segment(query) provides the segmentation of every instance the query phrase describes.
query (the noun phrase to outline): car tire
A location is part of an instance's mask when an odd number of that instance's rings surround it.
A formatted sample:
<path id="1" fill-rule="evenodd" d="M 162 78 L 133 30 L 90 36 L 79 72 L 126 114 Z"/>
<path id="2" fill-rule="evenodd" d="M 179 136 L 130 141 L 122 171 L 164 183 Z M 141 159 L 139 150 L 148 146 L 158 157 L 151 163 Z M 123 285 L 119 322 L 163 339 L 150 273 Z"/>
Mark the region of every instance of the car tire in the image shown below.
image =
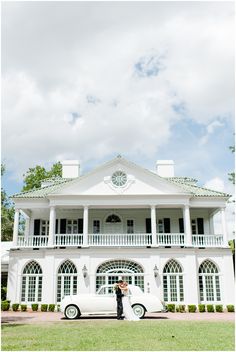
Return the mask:
<path id="1" fill-rule="evenodd" d="M 72 320 L 77 318 L 81 315 L 78 307 L 74 305 L 68 305 L 65 310 L 64 314 L 66 318 Z"/>
<path id="2" fill-rule="evenodd" d="M 139 318 L 143 318 L 145 316 L 146 310 L 144 306 L 140 304 L 134 304 L 132 307 L 134 314 L 138 316 Z"/>

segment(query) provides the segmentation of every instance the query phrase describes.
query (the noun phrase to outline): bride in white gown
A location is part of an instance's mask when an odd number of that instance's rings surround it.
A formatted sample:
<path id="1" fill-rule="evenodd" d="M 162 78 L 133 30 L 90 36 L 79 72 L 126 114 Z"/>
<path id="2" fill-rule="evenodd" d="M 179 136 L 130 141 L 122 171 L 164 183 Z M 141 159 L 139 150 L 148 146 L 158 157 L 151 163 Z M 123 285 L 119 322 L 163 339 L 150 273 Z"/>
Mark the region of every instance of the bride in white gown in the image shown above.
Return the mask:
<path id="1" fill-rule="evenodd" d="M 140 320 L 138 316 L 134 313 L 132 308 L 130 302 L 128 294 L 128 285 L 125 281 L 120 287 L 124 295 L 122 298 L 123 309 L 123 313 L 125 318 L 125 320 L 134 321 L 138 321 Z"/>

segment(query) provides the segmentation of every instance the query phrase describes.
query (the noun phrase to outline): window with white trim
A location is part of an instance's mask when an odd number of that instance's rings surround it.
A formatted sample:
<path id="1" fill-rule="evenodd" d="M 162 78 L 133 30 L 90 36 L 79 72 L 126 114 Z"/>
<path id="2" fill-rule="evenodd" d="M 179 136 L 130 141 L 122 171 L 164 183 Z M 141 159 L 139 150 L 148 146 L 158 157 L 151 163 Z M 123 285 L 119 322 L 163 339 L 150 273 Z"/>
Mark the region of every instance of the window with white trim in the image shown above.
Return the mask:
<path id="1" fill-rule="evenodd" d="M 67 260 L 63 263 L 62 263 L 58 270 L 57 281 L 57 302 L 61 302 L 62 298 L 67 295 L 73 295 L 77 294 L 77 283 L 78 279 L 77 274 L 77 270 L 75 266 L 70 260 Z"/>
<path id="2" fill-rule="evenodd" d="M 67 219 L 67 224 L 66 233 L 69 234 L 77 234 L 78 232 L 78 220 L 73 219 L 71 220 L 72 219 Z"/>
<path id="3" fill-rule="evenodd" d="M 48 236 L 49 234 L 49 220 L 41 220 L 41 229 L 40 234 L 43 236 Z"/>
<path id="4" fill-rule="evenodd" d="M 132 261 L 126 260 L 112 260 L 104 263 L 99 266 L 97 270 L 96 277 L 96 292 L 100 287 L 102 285 L 106 285 L 115 283 L 121 278 L 130 284 L 138 286 L 144 291 L 144 273 L 142 267 L 138 264 Z"/>
<path id="5" fill-rule="evenodd" d="M 127 220 L 127 233 L 130 234 L 134 233 L 134 220 L 130 219 L 131 220 Z"/>
<path id="6" fill-rule="evenodd" d="M 204 303 L 209 302 L 214 302 L 221 301 L 220 283 L 218 269 L 216 265 L 212 262 L 210 260 L 206 260 L 200 265 L 199 270 L 199 287 L 200 301 Z"/>
<path id="7" fill-rule="evenodd" d="M 36 302 L 41 302 L 42 296 L 42 270 L 40 266 L 37 262 L 33 260 L 26 265 L 23 271 L 22 279 L 21 294 L 21 302 L 32 303 Z"/>
<path id="8" fill-rule="evenodd" d="M 100 220 L 93 220 L 93 233 L 95 234 L 99 234 L 100 232 Z"/>
<path id="9" fill-rule="evenodd" d="M 183 279 L 182 269 L 180 265 L 176 260 L 172 259 L 171 260 L 167 262 L 163 270 L 163 287 L 164 301 L 167 302 L 181 302 L 184 300 Z"/>

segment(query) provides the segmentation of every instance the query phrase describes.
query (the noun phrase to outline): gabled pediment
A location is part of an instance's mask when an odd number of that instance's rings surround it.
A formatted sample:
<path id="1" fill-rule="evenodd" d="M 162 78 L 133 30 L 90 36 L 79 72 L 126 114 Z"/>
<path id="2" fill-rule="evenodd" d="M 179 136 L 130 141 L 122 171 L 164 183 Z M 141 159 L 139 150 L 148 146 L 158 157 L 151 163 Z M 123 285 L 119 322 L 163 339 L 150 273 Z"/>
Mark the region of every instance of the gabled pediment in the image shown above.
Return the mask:
<path id="1" fill-rule="evenodd" d="M 122 157 L 118 157 L 97 168 L 85 175 L 75 179 L 63 185 L 52 193 L 54 195 L 88 195 L 90 196 L 103 195 L 107 196 L 112 195 L 157 195 L 188 194 L 180 186 L 176 185 L 152 172 L 126 160 Z"/>

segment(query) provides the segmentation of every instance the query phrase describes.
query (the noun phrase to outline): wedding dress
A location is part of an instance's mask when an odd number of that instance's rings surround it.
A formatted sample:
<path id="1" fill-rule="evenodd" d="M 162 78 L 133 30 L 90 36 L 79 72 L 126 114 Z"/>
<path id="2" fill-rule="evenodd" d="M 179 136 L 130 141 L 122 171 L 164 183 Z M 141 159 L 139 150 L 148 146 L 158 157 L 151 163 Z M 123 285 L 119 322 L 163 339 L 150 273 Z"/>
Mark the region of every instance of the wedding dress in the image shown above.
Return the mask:
<path id="1" fill-rule="evenodd" d="M 134 321 L 138 321 L 140 320 L 138 316 L 134 313 L 129 300 L 128 294 L 127 292 L 123 292 L 124 295 L 122 299 L 123 307 L 123 312 L 125 319 L 125 320 Z"/>

